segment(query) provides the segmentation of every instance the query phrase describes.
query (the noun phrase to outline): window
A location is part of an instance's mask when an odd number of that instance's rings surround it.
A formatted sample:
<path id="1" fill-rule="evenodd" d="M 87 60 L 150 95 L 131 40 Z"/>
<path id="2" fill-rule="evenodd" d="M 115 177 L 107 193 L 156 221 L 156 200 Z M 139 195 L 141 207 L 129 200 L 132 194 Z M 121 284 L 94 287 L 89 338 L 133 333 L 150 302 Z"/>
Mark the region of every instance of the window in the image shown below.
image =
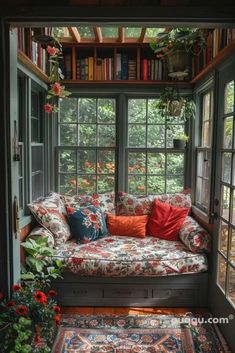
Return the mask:
<path id="1" fill-rule="evenodd" d="M 61 101 L 60 105 L 59 124 L 59 148 L 58 152 L 59 178 L 59 189 L 61 193 L 68 193 L 72 194 L 81 193 L 90 193 L 114 191 L 115 186 L 116 166 L 116 101 L 112 98 L 70 98 Z"/>
<path id="2" fill-rule="evenodd" d="M 179 132 L 184 132 L 184 125 L 180 118 L 169 119 L 166 121 L 165 117 L 160 115 L 156 107 L 157 99 L 128 99 L 128 155 L 127 159 L 128 163 L 128 192 L 141 195 L 146 194 L 159 194 L 167 192 L 171 192 L 182 191 L 184 186 L 184 151 L 180 151 L 172 149 L 173 139 Z"/>
<path id="3" fill-rule="evenodd" d="M 235 120 L 234 95 L 235 94 L 234 81 L 230 81 L 225 85 L 224 92 L 224 98 L 223 131 L 222 161 L 221 177 L 220 181 L 221 199 L 220 203 L 221 207 L 219 219 L 219 234 L 218 257 L 217 283 L 230 302 L 235 306 L 235 128 L 234 130 Z"/>
<path id="4" fill-rule="evenodd" d="M 201 101 L 201 107 L 202 105 L 201 114 L 201 134 L 199 147 L 197 149 L 197 162 L 196 185 L 196 205 L 200 208 L 207 213 L 209 212 L 210 194 L 210 188 L 211 182 L 210 178 L 211 168 L 211 154 L 212 134 L 213 112 L 213 94 L 212 90 L 202 94 Z"/>
<path id="5" fill-rule="evenodd" d="M 173 138 L 180 132 L 184 132 L 184 122 L 179 118 L 166 119 L 160 115 L 156 107 L 157 99 L 149 98 L 126 98 L 128 115 L 122 114 L 118 117 L 116 110 L 116 102 L 118 98 L 71 97 L 60 101 L 58 141 L 58 188 L 61 193 L 71 194 L 102 193 L 117 190 L 118 173 L 125 176 L 124 190 L 137 195 L 154 194 L 181 191 L 184 187 L 184 165 L 185 155 L 184 150 L 173 149 Z M 124 156 L 122 166 L 118 155 L 119 151 Z M 117 160 L 119 164 L 117 169 Z"/>
<path id="6" fill-rule="evenodd" d="M 45 179 L 44 154 L 43 121 L 43 113 L 42 109 L 43 105 L 43 89 L 26 75 L 19 71 L 18 80 L 18 134 L 20 154 L 20 160 L 18 166 L 19 201 L 19 205 L 22 217 L 25 213 L 25 209 L 27 204 L 38 197 L 45 195 Z"/>

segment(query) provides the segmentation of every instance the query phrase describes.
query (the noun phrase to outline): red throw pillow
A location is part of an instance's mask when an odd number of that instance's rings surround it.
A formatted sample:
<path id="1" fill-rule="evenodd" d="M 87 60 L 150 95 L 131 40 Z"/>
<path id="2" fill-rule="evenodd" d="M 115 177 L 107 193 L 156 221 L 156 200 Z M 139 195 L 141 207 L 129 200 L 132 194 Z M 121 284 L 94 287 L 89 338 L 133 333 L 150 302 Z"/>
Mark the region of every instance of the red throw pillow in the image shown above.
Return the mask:
<path id="1" fill-rule="evenodd" d="M 154 236 L 162 239 L 169 240 L 178 240 L 178 233 L 185 219 L 188 214 L 189 210 L 188 208 L 179 208 L 171 205 L 167 203 L 163 203 L 155 199 L 153 203 L 153 208 L 148 227 L 147 235 Z"/>
<path id="2" fill-rule="evenodd" d="M 116 216 L 109 214 L 107 216 L 107 226 L 109 234 L 114 235 L 127 236 L 131 236 L 140 238 L 144 238 L 146 235 L 146 227 L 148 220 L 148 215 L 136 216 Z"/>

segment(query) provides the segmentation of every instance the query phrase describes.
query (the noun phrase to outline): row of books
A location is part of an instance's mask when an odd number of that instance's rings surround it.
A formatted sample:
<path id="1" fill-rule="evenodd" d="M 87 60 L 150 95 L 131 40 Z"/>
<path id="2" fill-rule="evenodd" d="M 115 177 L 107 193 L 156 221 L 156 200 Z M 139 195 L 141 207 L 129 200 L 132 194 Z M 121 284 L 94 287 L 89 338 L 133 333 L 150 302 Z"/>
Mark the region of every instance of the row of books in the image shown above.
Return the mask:
<path id="1" fill-rule="evenodd" d="M 20 50 L 31 59 L 33 63 L 39 67 L 42 71 L 46 73 L 47 69 L 47 55 L 46 50 L 41 47 L 41 45 L 34 41 L 32 39 L 33 32 L 31 28 L 19 28 L 17 29 L 17 33 L 18 49 Z M 47 28 L 45 28 L 46 32 Z"/>
<path id="2" fill-rule="evenodd" d="M 144 59 L 142 60 L 141 69 L 141 74 L 140 76 L 141 80 L 162 80 L 169 79 L 168 76 L 168 71 L 166 63 L 164 61 L 156 59 Z"/>
<path id="3" fill-rule="evenodd" d="M 231 28 L 226 29 L 224 28 L 216 28 L 216 29 L 209 31 L 207 38 L 207 44 L 205 49 L 204 49 L 196 55 L 192 57 L 192 77 L 193 77 L 199 73 L 204 67 L 206 67 L 221 50 L 230 44 L 234 41 L 235 41 L 235 29 Z"/>

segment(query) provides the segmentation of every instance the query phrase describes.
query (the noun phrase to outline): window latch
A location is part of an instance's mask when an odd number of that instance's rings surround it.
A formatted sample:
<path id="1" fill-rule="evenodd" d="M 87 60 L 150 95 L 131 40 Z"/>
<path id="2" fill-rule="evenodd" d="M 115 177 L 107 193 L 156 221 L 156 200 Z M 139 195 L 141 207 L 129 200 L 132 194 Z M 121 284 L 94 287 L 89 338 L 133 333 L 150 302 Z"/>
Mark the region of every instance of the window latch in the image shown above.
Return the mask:
<path id="1" fill-rule="evenodd" d="M 217 212 L 213 212 L 210 214 L 213 219 L 217 219 L 218 217 L 218 213 Z"/>

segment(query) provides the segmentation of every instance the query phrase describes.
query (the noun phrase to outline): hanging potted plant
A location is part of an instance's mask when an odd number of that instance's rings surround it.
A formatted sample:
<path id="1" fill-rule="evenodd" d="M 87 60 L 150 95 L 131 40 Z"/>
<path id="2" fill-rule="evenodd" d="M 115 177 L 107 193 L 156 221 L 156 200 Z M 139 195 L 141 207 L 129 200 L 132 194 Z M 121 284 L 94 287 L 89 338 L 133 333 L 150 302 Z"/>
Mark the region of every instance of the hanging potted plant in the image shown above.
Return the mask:
<path id="1" fill-rule="evenodd" d="M 182 149 L 186 147 L 186 143 L 188 142 L 189 138 L 190 137 L 183 133 L 181 133 L 177 135 L 173 140 L 173 144 L 174 148 L 177 148 Z"/>
<path id="2" fill-rule="evenodd" d="M 190 57 L 193 55 L 199 55 L 202 49 L 206 47 L 206 36 L 205 31 L 195 28 L 188 28 L 185 27 L 181 28 L 176 28 L 168 30 L 169 31 L 159 33 L 155 41 L 149 44 L 158 59 L 165 59 L 167 60 L 169 75 L 171 77 L 180 79 L 184 77 L 188 76 L 190 69 Z"/>
<path id="3" fill-rule="evenodd" d="M 160 93 L 159 100 L 157 105 L 157 109 L 158 109 L 160 114 L 167 119 L 168 123 L 169 122 L 174 118 L 179 117 L 181 122 L 185 122 L 188 118 L 194 117 L 196 109 L 194 101 L 189 97 L 185 97 L 180 95 L 178 90 L 176 88 L 172 87 L 170 88 L 166 88 Z"/>

